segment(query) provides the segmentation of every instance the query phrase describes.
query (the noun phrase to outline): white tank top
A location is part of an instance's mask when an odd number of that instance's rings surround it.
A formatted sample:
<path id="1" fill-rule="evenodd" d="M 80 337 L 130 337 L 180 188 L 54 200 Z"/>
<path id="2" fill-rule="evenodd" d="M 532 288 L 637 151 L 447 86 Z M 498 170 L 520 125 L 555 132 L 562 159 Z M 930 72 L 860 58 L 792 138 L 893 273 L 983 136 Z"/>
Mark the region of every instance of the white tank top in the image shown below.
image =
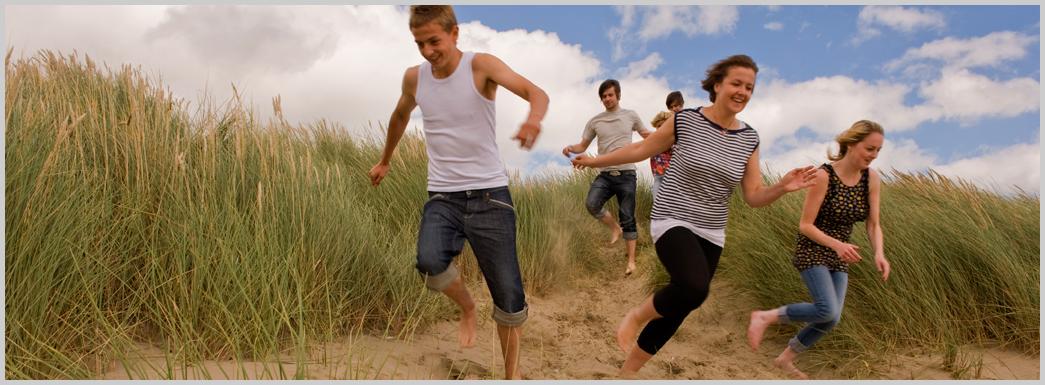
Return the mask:
<path id="1" fill-rule="evenodd" d="M 508 185 L 507 172 L 502 162 L 496 142 L 495 119 L 495 102 L 482 96 L 476 88 L 473 76 L 472 63 L 474 52 L 464 52 L 455 72 L 443 80 L 433 77 L 431 64 L 426 61 L 421 63 L 415 99 L 422 112 L 424 133 L 428 158 L 428 190 L 436 192 L 451 192 L 499 187 Z"/>

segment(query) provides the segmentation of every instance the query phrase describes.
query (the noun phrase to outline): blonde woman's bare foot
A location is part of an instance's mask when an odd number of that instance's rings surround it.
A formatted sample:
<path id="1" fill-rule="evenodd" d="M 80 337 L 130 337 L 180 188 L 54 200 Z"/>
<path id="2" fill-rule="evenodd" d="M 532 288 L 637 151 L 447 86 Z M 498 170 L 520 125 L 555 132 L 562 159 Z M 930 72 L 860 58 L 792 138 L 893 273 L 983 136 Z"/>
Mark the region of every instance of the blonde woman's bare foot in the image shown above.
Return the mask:
<path id="1" fill-rule="evenodd" d="M 785 372 L 789 377 L 793 379 L 804 380 L 809 379 L 807 375 L 796 367 L 794 365 L 793 361 L 778 357 L 773 360 L 775 366 Z"/>
<path id="2" fill-rule="evenodd" d="M 473 309 L 464 311 L 462 313 L 459 328 L 459 341 L 461 349 L 473 346 L 476 338 L 477 316 L 476 311 L 473 306 Z"/>
<path id="3" fill-rule="evenodd" d="M 747 332 L 747 337 L 749 345 L 753 351 L 757 351 L 761 342 L 765 331 L 769 325 L 776 321 L 775 313 L 774 315 L 772 310 L 768 311 L 754 311 L 750 313 L 750 320 Z"/>
<path id="4" fill-rule="evenodd" d="M 627 268 L 625 272 L 625 276 L 630 276 L 635 271 L 637 267 L 635 263 L 631 262 L 629 262 L 627 266 Z"/>
<path id="5" fill-rule="evenodd" d="M 625 353 L 629 352 L 635 343 L 636 337 L 640 326 L 635 318 L 635 310 L 631 308 L 619 324 L 616 337 L 619 348 Z"/>

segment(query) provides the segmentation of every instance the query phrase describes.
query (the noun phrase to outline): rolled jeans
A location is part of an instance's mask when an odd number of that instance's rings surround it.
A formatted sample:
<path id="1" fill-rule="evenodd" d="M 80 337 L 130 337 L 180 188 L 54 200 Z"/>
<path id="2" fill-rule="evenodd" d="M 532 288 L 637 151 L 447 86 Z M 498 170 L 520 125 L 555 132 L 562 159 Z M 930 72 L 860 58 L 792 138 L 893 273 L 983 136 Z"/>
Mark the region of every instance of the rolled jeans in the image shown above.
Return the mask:
<path id="1" fill-rule="evenodd" d="M 585 201 L 586 208 L 593 217 L 600 219 L 609 213 L 604 208 L 605 203 L 613 196 L 617 196 L 619 220 L 624 240 L 637 240 L 637 230 L 634 212 L 635 211 L 636 177 L 634 170 L 601 171 L 591 185 Z"/>
<path id="2" fill-rule="evenodd" d="M 516 217 L 512 199 L 507 186 L 493 188 L 453 192 L 429 192 L 429 201 L 424 205 L 417 245 L 417 268 L 424 278 L 428 289 L 443 292 L 460 274 L 451 262 L 462 251 L 465 239 L 470 243 L 494 303 L 493 318 L 500 326 L 520 326 L 527 318 L 527 307 L 516 250 Z"/>
<path id="3" fill-rule="evenodd" d="M 831 271 L 825 266 L 817 265 L 799 272 L 803 281 L 807 287 L 813 299 L 813 303 L 794 303 L 781 307 L 778 314 L 780 322 L 807 322 L 808 324 L 795 335 L 788 343 L 789 347 L 797 353 L 802 353 L 808 349 L 839 323 L 847 289 L 848 277 L 847 272 Z"/>

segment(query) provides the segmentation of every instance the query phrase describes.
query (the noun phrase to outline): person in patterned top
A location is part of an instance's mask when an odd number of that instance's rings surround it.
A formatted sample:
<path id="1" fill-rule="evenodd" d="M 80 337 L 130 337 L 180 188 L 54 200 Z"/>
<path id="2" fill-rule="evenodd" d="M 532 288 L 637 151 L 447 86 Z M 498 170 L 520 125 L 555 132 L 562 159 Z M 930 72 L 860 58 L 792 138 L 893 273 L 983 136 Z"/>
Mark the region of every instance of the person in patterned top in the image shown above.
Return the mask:
<path id="1" fill-rule="evenodd" d="M 815 182 L 806 196 L 799 227 L 798 240 L 792 263 L 798 270 L 813 299 L 813 303 L 795 303 L 768 310 L 752 312 L 747 337 L 752 350 L 757 350 L 765 330 L 772 323 L 807 322 L 806 326 L 791 339 L 783 352 L 774 360 L 774 364 L 794 378 L 805 379 L 809 377 L 794 366 L 794 359 L 820 339 L 839 322 L 847 288 L 849 265 L 860 261 L 859 247 L 848 242 L 854 222 L 864 221 L 873 252 L 875 265 L 886 281 L 890 272 L 890 265 L 884 255 L 882 231 L 879 220 L 880 175 L 868 167 L 881 151 L 885 133 L 879 124 L 868 120 L 860 120 L 835 138 L 840 147 L 837 155 L 828 154 L 832 162 L 823 164 L 816 174 Z"/>
<path id="2" fill-rule="evenodd" d="M 650 162 L 653 178 L 652 193 L 654 198 L 669 165 L 672 153 L 671 149 L 650 157 Z M 657 129 L 671 116 L 670 114 L 679 112 L 683 109 L 684 101 L 683 97 L 680 91 L 674 91 L 669 93 L 666 99 L 666 105 L 670 112 L 664 111 L 657 114 L 651 122 L 654 128 Z"/>

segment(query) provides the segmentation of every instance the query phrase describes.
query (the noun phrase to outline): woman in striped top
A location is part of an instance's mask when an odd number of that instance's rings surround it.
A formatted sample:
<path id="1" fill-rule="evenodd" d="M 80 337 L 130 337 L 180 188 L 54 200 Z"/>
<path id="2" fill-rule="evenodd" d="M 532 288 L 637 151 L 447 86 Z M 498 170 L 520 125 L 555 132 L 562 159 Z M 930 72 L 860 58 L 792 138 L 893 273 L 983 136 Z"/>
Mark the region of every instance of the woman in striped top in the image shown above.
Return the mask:
<path id="1" fill-rule="evenodd" d="M 654 198 L 650 229 L 658 256 L 671 278 L 669 284 L 628 312 L 617 330 L 617 345 L 628 354 L 620 373 L 622 377 L 631 377 L 668 341 L 691 311 L 699 307 L 705 300 L 724 244 L 729 198 L 736 185 L 741 185 L 744 200 L 749 206 L 758 207 L 768 205 L 783 195 L 810 186 L 816 171 L 812 166 L 793 169 L 772 186 L 763 186 L 758 157 L 759 138 L 756 131 L 736 117 L 745 107 L 752 95 L 758 67 L 747 55 L 735 55 L 711 65 L 701 87 L 708 92 L 713 105 L 679 111 L 646 139 L 594 158 L 581 156 L 573 160 L 574 167 L 601 167 L 639 161 L 674 147 L 671 163 Z"/>

